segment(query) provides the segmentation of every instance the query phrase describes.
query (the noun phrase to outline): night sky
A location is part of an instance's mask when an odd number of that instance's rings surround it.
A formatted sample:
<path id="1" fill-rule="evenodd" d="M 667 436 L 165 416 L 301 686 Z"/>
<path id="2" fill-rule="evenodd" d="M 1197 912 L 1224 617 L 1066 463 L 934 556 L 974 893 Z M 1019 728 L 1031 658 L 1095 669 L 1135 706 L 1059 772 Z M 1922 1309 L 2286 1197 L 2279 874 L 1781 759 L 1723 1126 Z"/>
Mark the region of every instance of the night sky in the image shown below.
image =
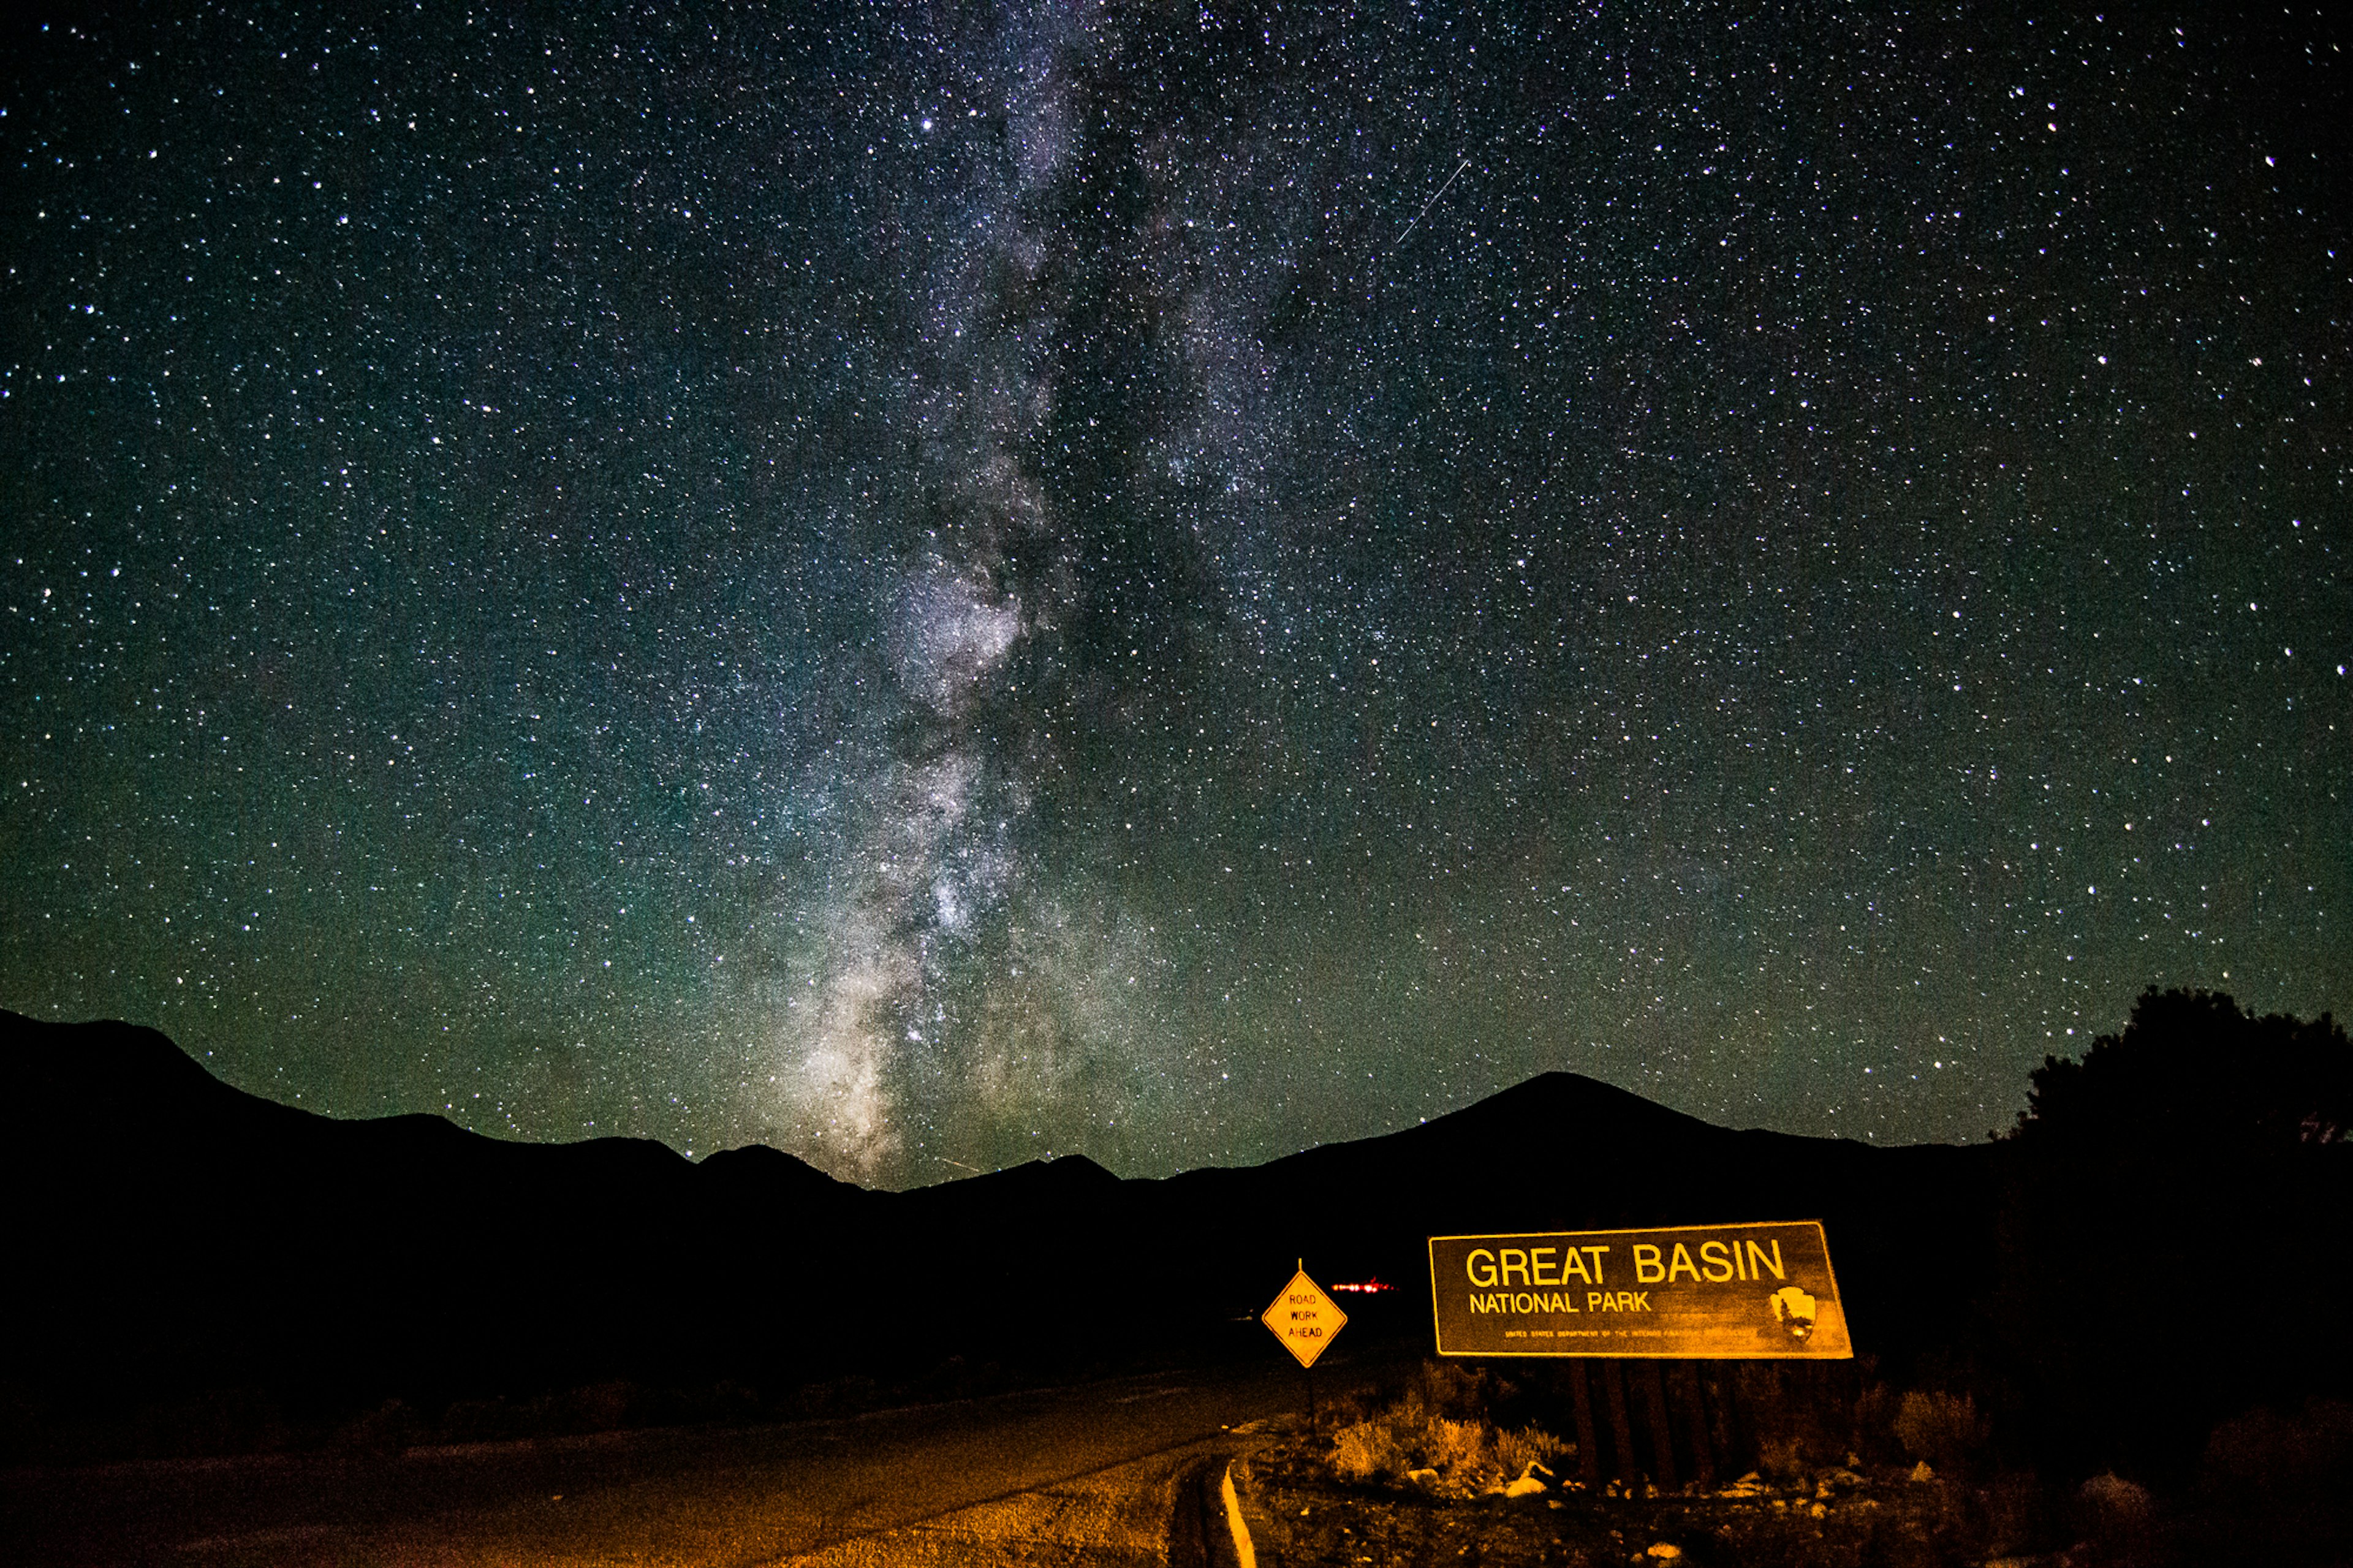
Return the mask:
<path id="1" fill-rule="evenodd" d="M 1187 5 L 403 9 L 142 6 L 113 21 L 11 25 L 1 79 L 0 1005 L 159 1026 L 233 1084 L 341 1116 L 428 1110 L 502 1137 L 651 1136 L 698 1154 L 757 1140 L 864 1182 L 902 1186 L 1063 1152 L 1145 1176 L 1394 1129 L 1559 1067 L 1719 1121 L 1892 1141 L 1975 1139 L 2011 1121 L 2033 1064 L 2116 1028 L 2147 984 L 2221 986 L 2262 1011 L 2353 1005 L 2353 426 L 2348 40 L 2306 11 L 1598 5 L 1539 25 L 1522 5 L 1232 8 Z"/>

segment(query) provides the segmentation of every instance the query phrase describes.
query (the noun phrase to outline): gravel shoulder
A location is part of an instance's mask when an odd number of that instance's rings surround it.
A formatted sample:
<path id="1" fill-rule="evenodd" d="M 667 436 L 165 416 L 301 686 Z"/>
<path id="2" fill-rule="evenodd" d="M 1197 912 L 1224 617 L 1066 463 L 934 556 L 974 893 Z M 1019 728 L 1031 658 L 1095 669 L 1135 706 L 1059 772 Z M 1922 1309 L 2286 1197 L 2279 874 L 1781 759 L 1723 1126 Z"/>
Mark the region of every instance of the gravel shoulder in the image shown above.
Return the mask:
<path id="1" fill-rule="evenodd" d="M 1746 1485 L 1670 1493 L 1585 1489 L 1573 1480 L 1556 1480 L 1535 1495 L 1448 1500 L 1410 1485 L 1342 1481 L 1326 1463 L 1331 1437 L 1295 1426 L 1237 1464 L 1235 1474 L 1261 1568 L 1355 1568 L 1361 1564 L 1476 1564 L 1512 1568 L 1560 1564 L 1643 1564 L 1650 1568 L 1729 1568 L 1733 1565 L 1933 1565 L 1957 1561 L 1943 1545 L 1951 1499 L 1939 1483 L 1914 1483 L 1901 1471 L 1870 1475 L 1845 1469 L 1794 1486 Z"/>

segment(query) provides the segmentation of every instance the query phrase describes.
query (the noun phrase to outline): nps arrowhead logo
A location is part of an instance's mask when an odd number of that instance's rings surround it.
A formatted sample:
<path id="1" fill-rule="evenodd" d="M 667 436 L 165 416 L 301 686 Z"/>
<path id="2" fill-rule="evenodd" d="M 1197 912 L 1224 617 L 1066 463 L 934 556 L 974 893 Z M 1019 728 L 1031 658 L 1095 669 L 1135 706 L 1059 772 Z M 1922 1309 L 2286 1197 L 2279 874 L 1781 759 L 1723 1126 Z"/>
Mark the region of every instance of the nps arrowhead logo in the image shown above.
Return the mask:
<path id="1" fill-rule="evenodd" d="M 1818 1311 L 1818 1299 L 1802 1289 L 1791 1285 L 1774 1292 L 1768 1300 L 1776 1320 L 1793 1340 L 1802 1343 L 1811 1336 L 1815 1328 Z"/>

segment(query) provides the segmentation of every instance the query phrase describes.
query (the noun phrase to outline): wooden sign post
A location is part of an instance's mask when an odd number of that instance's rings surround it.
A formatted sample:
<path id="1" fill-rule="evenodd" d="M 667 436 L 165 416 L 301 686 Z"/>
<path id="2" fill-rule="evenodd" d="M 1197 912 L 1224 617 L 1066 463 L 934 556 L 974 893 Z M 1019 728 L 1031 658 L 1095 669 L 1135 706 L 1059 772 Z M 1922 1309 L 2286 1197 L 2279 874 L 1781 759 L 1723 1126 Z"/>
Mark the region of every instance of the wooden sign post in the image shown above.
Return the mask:
<path id="1" fill-rule="evenodd" d="M 1800 1221 L 1562 1233 L 1433 1237 L 1429 1239 L 1435 1347 L 1440 1356 L 1569 1358 L 1580 1467 L 1588 1484 L 1600 1479 L 1596 1440 L 1606 1435 L 1620 1476 L 1630 1480 L 1639 1468 L 1668 1489 L 1679 1479 L 1671 1404 L 1683 1403 L 1694 1479 L 1710 1482 L 1715 1467 L 1697 1361 L 1847 1361 L 1854 1356 L 1820 1222 Z M 1635 1455 L 1635 1418 L 1638 1415 L 1651 1450 L 1645 1459 Z M 1659 1361 L 1684 1363 L 1662 1381 Z M 1599 1361 L 1588 1380 L 1585 1361 Z"/>

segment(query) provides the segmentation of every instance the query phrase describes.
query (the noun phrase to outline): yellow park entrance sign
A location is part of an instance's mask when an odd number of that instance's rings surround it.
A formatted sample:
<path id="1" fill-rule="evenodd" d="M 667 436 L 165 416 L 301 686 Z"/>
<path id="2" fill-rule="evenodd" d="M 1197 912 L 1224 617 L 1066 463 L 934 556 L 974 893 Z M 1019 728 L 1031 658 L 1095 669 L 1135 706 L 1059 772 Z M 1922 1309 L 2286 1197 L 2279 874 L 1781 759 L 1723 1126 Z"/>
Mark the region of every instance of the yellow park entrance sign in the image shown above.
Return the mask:
<path id="1" fill-rule="evenodd" d="M 1437 1352 L 1441 1355 L 1743 1359 L 1852 1359 L 1853 1354 L 1821 1224 L 1802 1221 L 1562 1233 L 1433 1237 L 1429 1242 Z"/>
<path id="2" fill-rule="evenodd" d="M 1347 1321 L 1346 1315 L 1304 1272 L 1303 1265 L 1262 1315 L 1261 1321 L 1281 1341 L 1303 1368 L 1310 1368 Z"/>

